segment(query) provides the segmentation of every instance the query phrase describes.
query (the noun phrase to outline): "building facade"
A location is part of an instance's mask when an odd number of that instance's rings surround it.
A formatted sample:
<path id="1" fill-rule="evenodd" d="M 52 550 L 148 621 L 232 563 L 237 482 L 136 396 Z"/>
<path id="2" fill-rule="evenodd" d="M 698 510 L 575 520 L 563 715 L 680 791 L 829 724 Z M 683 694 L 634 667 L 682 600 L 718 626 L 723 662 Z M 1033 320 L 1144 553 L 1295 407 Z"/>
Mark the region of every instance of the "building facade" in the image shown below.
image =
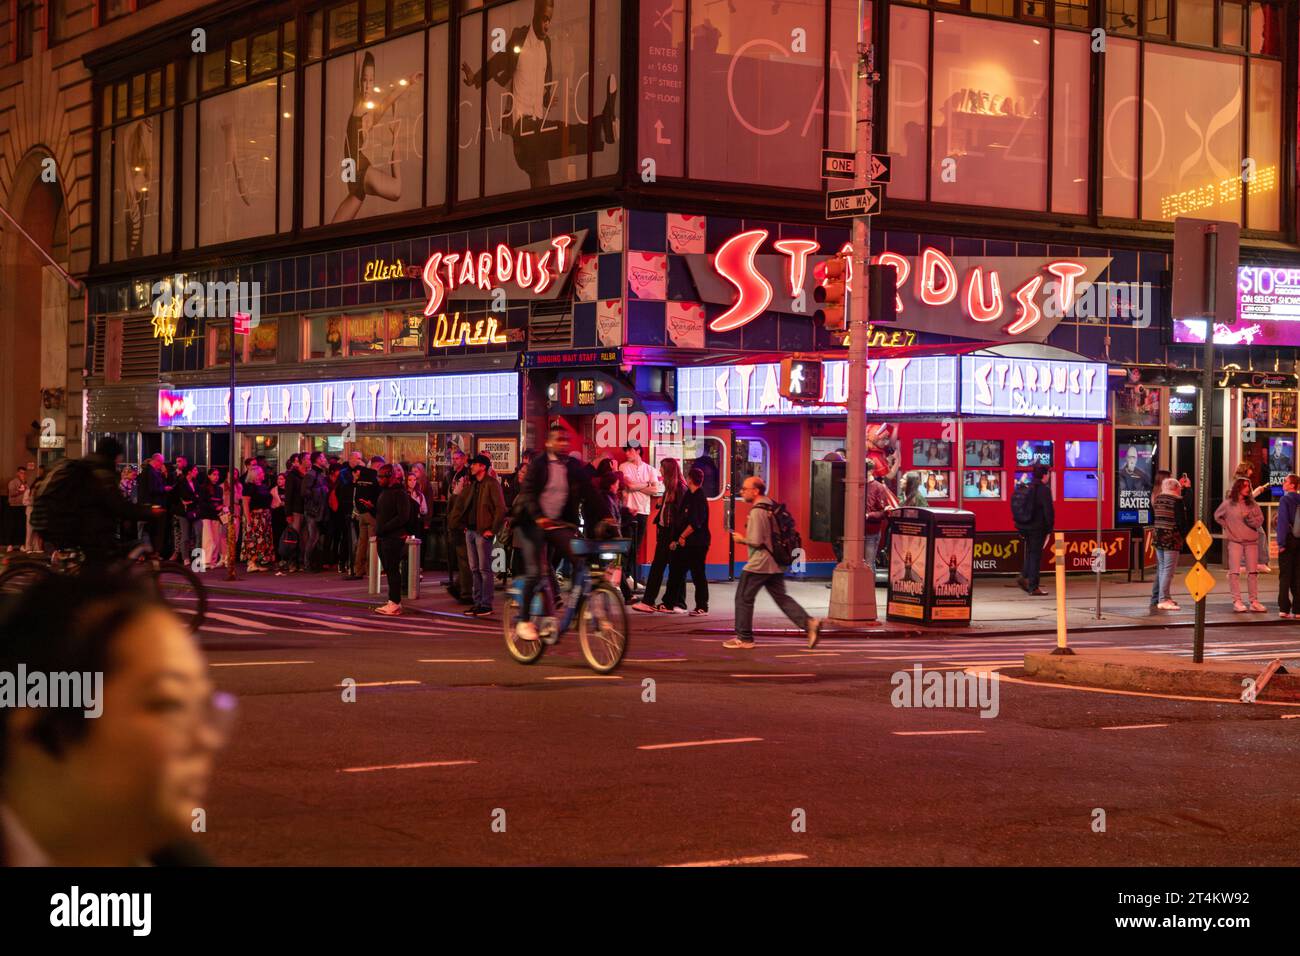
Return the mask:
<path id="1" fill-rule="evenodd" d="M 833 561 L 821 459 L 844 444 L 842 338 L 818 325 L 811 300 L 819 263 L 848 242 L 847 220 L 826 221 L 821 150 L 851 148 L 858 0 L 744 3 L 715 0 L 376 0 L 190 4 L 87 4 L 65 17 L 71 37 L 0 68 L 0 202 L 36 223 L 45 207 L 24 198 L 49 144 L 75 174 L 59 182 L 66 240 L 50 242 L 89 291 L 60 305 L 55 281 L 41 286 L 66 316 L 66 436 L 119 434 L 135 459 L 156 451 L 227 463 L 232 404 L 237 456 L 358 448 L 437 465 L 449 446 L 487 450 L 504 470 L 550 421 L 562 421 L 593 455 L 617 451 L 644 421 L 653 458 L 677 457 L 705 468 L 718 528 L 744 519 L 739 480 L 759 473 L 807 526 L 813 567 Z M 1154 469 L 1193 473 L 1203 450 L 1214 456 L 1214 495 L 1239 459 L 1253 460 L 1261 481 L 1295 458 L 1297 328 L 1287 320 L 1297 247 L 1297 4 L 1216 0 L 897 0 L 866 4 L 881 76 L 874 98 L 875 150 L 893 161 L 872 234 L 871 257 L 899 269 L 898 323 L 872 330 L 871 456 L 882 479 L 918 470 L 935 503 L 976 512 L 980 571 L 1018 565 L 1008 501 L 1017 477 L 1036 461 L 1053 464 L 1060 525 L 1085 556 L 1100 544 L 1114 568 L 1139 559 Z M 1171 316 L 1173 221 L 1178 215 L 1240 223 L 1245 311 L 1222 330 L 1211 434 L 1194 427 L 1203 326 Z M 795 353 L 826 359 L 825 406 L 794 408 L 774 393 L 776 363 Z M 0 303 L 3 335 L 26 329 L 27 295 Z M 715 532 L 709 565 L 723 575 L 736 566 L 728 535 Z M 12 398 L 0 409 L 10 436 L 28 407 Z M 0 30 L 16 59 L 20 16 Z"/>

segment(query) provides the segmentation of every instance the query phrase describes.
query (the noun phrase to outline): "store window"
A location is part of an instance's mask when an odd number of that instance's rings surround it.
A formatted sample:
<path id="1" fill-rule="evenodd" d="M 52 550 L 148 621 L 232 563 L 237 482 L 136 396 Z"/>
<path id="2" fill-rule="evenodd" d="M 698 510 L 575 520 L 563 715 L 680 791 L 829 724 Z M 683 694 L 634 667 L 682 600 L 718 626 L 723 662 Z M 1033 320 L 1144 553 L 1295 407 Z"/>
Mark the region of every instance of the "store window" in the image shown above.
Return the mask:
<path id="1" fill-rule="evenodd" d="M 736 438 L 733 442 L 733 492 L 738 496 L 744 480 L 750 477 L 759 477 L 772 492 L 770 477 L 770 448 L 765 440 L 754 438 Z"/>
<path id="2" fill-rule="evenodd" d="M 1053 148 L 1051 208 L 1055 212 L 1082 215 L 1087 213 L 1089 164 L 1090 98 L 1090 48 L 1088 35 L 1071 31 L 1054 31 L 1055 49 L 1053 100 Z"/>
<path id="3" fill-rule="evenodd" d="M 1047 104 L 1050 31 L 1042 28 L 944 15 L 934 17 L 934 61 L 933 65 L 931 199 L 939 202 L 1041 211 L 1046 208 L 1047 176 Z"/>
<path id="4" fill-rule="evenodd" d="M 651 464 L 660 471 L 663 460 L 670 457 L 678 460 L 684 477 L 693 467 L 699 467 L 705 476 L 701 488 L 709 500 L 716 500 L 722 497 L 724 485 L 722 477 L 724 449 L 722 440 L 708 436 L 701 438 L 691 438 L 682 443 L 666 442 L 653 442 Z"/>
<path id="5" fill-rule="evenodd" d="M 277 362 L 279 339 L 279 319 L 262 319 L 258 325 L 252 329 L 249 335 L 238 336 L 236 343 L 236 363 L 264 364 Z M 230 350 L 230 327 L 226 325 L 208 330 L 208 367 L 228 365 Z"/>
<path id="6" fill-rule="evenodd" d="M 925 198 L 926 174 L 927 99 L 929 90 L 929 15 L 925 10 L 896 6 L 890 8 L 889 106 L 887 133 L 887 150 L 895 157 L 891 179 L 886 191 L 889 197 L 920 200 Z"/>
<path id="7" fill-rule="evenodd" d="M 302 355 L 305 360 L 352 358 L 390 354 L 424 354 L 427 319 L 421 313 L 396 310 L 381 311 L 351 314 L 315 315 L 304 317 L 302 324 L 303 343 Z"/>
<path id="8" fill-rule="evenodd" d="M 1138 58 L 1139 44 L 1135 41 L 1112 39 L 1108 43 L 1105 61 L 1105 91 L 1103 141 L 1102 213 L 1106 216 L 1133 218 L 1137 215 L 1138 126 Z"/>

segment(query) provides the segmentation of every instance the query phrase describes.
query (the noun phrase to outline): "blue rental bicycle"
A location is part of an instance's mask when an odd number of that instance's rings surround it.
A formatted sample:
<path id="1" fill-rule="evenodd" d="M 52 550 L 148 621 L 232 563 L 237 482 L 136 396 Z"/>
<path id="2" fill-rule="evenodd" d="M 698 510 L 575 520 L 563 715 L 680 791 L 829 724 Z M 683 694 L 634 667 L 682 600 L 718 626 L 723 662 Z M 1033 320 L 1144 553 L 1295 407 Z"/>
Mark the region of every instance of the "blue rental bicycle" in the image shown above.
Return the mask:
<path id="1" fill-rule="evenodd" d="M 507 592 L 503 616 L 505 642 L 510 655 L 519 663 L 532 664 L 571 627 L 576 617 L 583 656 L 590 667 L 600 673 L 608 673 L 620 665 L 625 653 L 629 634 L 628 617 L 618 585 L 621 559 L 631 551 L 631 539 L 594 540 L 577 537 L 571 541 L 574 570 L 564 605 L 548 615 L 547 608 L 557 609 L 551 575 L 544 576 L 534 591 L 530 618 L 537 626 L 538 640 L 526 640 L 515 632 L 523 599 L 524 577 L 515 578 Z"/>

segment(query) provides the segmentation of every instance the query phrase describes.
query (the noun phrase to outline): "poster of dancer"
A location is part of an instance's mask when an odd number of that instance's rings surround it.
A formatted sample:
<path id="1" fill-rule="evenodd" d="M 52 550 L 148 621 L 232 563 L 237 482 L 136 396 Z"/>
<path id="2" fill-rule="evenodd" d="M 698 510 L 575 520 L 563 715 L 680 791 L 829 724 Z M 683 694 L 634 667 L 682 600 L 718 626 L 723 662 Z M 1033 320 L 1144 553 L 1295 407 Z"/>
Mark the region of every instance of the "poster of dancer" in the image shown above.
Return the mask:
<path id="1" fill-rule="evenodd" d="M 251 84 L 200 102 L 199 241 L 203 246 L 273 233 L 276 225 L 277 119 L 278 80 L 273 79 Z"/>
<path id="2" fill-rule="evenodd" d="M 615 153 L 619 135 L 617 45 L 601 41 L 617 24 L 616 4 L 608 0 L 598 3 L 596 31 L 591 22 L 589 0 L 516 0 L 479 16 L 462 20 L 460 179 L 462 199 L 477 194 L 479 151 L 482 147 L 485 195 L 498 195 L 588 178 L 588 153 Z M 596 76 L 591 76 L 591 47 L 593 31 L 597 38 Z M 614 171 L 617 161 L 597 163 L 601 172 Z M 486 62 L 479 54 L 486 45 Z M 485 45 L 479 31 L 486 29 Z M 472 176 L 473 187 L 463 182 Z"/>
<path id="3" fill-rule="evenodd" d="M 150 116 L 126 124 L 116 129 L 115 141 L 113 195 L 113 260 L 119 260 L 157 254 L 159 202 L 163 192 L 160 188 L 161 170 L 161 130 L 162 116 Z"/>
<path id="4" fill-rule="evenodd" d="M 325 208 L 331 223 L 413 209 L 422 205 L 422 178 L 424 162 L 424 43 L 418 33 L 337 57 L 327 63 L 325 121 Z"/>
<path id="5" fill-rule="evenodd" d="M 888 616 L 916 620 L 924 619 L 927 560 L 927 540 L 925 527 L 922 523 L 898 518 L 891 521 L 888 609 Z"/>
<path id="6" fill-rule="evenodd" d="M 930 619 L 937 622 L 968 622 L 971 615 L 974 541 L 973 536 L 973 524 L 959 523 L 935 523 L 934 559 L 931 563 L 929 589 L 931 597 Z"/>

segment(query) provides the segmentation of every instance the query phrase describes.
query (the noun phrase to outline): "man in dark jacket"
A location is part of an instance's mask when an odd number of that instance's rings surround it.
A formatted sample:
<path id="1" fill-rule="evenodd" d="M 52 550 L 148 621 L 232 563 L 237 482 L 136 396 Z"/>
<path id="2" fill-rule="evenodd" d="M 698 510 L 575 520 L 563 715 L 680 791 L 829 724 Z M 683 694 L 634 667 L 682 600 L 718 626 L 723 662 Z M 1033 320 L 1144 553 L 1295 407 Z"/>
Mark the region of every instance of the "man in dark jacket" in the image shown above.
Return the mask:
<path id="1" fill-rule="evenodd" d="M 1039 586 L 1042 552 L 1047 539 L 1054 532 L 1054 509 L 1050 485 L 1050 467 L 1041 463 L 1034 466 L 1030 490 L 1031 518 L 1026 524 L 1017 523 L 1017 528 L 1024 539 L 1024 555 L 1021 575 L 1017 582 L 1027 593 L 1036 596 L 1043 596 L 1049 593 Z"/>
<path id="2" fill-rule="evenodd" d="M 401 465 L 383 464 L 378 471 L 378 482 L 381 489 L 378 495 L 375 517 L 375 535 L 378 540 L 378 552 L 381 564 L 388 577 L 388 603 L 375 609 L 377 613 L 393 616 L 401 615 L 402 581 L 401 571 L 403 552 L 413 504 L 405 488 L 405 476 Z"/>
<path id="3" fill-rule="evenodd" d="M 448 484 L 447 547 L 448 575 L 447 587 L 452 596 L 463 604 L 472 605 L 472 580 L 469 563 L 465 533 L 464 514 L 470 503 L 465 496 L 473 491 L 472 479 L 466 454 L 457 448 L 451 454 L 451 468 Z"/>
<path id="4" fill-rule="evenodd" d="M 1294 519 L 1300 507 L 1300 478 L 1293 474 L 1285 478 L 1283 484 L 1284 495 L 1279 503 L 1275 531 L 1279 562 L 1279 616 L 1285 619 L 1300 618 L 1300 539 L 1293 535 Z"/>
<path id="5" fill-rule="evenodd" d="M 137 482 L 137 503 L 156 509 L 152 518 L 145 521 L 141 529 L 141 537 L 147 540 L 152 549 L 165 557 L 170 551 L 169 535 L 165 533 L 169 523 L 167 513 L 171 488 L 167 480 L 163 456 L 157 452 L 147 460 Z"/>
<path id="6" fill-rule="evenodd" d="M 472 480 L 471 502 L 463 513 L 468 561 L 471 573 L 472 605 L 465 613 L 470 616 L 483 616 L 492 612 L 494 586 L 493 551 L 505 517 L 504 498 L 500 482 L 491 472 L 491 460 L 485 455 L 479 454 L 470 460 Z"/>
<path id="7" fill-rule="evenodd" d="M 353 513 L 354 503 L 355 477 L 354 468 L 360 468 L 361 453 L 353 451 L 339 469 L 334 489 L 334 493 L 338 504 L 338 518 L 342 525 L 342 539 L 339 550 L 339 571 L 346 575 L 350 572 L 355 548 L 355 521 Z"/>
<path id="8" fill-rule="evenodd" d="M 585 506 L 594 515 L 598 506 L 590 501 L 595 489 L 586 478 L 582 464 L 570 456 L 568 431 L 556 424 L 549 429 L 544 453 L 534 458 L 525 476 L 512 512 L 512 518 L 516 525 L 516 542 L 524 561 L 524 584 L 517 633 L 522 640 L 536 641 L 539 637 L 535 624 L 529 620 L 532 598 L 544 574 L 550 576 L 553 561 L 560 556 L 573 557 L 570 545 Z M 549 617 L 553 610 L 548 599 L 545 614 Z"/>

